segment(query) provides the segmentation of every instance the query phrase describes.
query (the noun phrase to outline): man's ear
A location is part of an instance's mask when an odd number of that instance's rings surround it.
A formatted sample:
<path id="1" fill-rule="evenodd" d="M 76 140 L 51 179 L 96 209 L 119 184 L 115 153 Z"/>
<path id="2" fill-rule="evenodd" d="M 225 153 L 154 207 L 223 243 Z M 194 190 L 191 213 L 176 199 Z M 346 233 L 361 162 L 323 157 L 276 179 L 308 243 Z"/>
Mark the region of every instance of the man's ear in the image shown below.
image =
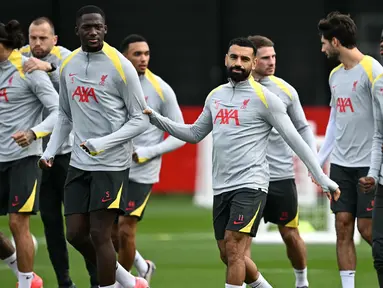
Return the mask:
<path id="1" fill-rule="evenodd" d="M 78 35 L 78 28 L 79 27 L 75 26 L 75 33 L 77 37 Z"/>

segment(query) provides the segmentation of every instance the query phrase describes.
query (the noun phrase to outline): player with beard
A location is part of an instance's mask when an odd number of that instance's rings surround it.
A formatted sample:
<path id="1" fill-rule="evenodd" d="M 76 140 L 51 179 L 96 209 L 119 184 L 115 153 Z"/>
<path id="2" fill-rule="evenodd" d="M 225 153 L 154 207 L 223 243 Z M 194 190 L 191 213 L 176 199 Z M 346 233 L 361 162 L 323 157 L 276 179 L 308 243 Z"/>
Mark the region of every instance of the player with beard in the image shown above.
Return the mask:
<path id="1" fill-rule="evenodd" d="M 143 93 L 137 73 L 132 64 L 116 49 L 108 45 L 104 40 L 107 29 L 104 12 L 98 7 L 90 5 L 82 8 L 77 12 L 75 30 L 80 39 L 81 45 L 65 59 L 60 68 L 60 96 L 59 117 L 47 147 L 39 163 L 42 168 L 50 168 L 58 150 L 73 128 L 74 142 L 65 187 L 64 204 L 67 228 L 67 239 L 86 259 L 96 266 L 100 287 L 110 288 L 114 287 L 116 280 L 125 288 L 148 288 L 146 279 L 135 277 L 124 269 L 117 261 L 111 238 L 112 225 L 117 215 L 124 212 L 126 208 L 125 202 L 128 180 L 132 151 L 132 139 L 146 130 L 149 125 L 149 118 L 141 112 L 146 106 Z"/>
<path id="2" fill-rule="evenodd" d="M 342 62 L 330 73 L 329 82 L 331 93 L 331 111 L 324 142 L 318 154 L 322 167 L 331 153 L 330 177 L 339 184 L 342 194 L 338 202 L 331 202 L 331 209 L 335 214 L 335 226 L 337 238 L 336 247 L 338 264 L 343 288 L 353 288 L 355 284 L 356 254 L 353 239 L 355 222 L 357 218 L 357 227 L 363 239 L 371 246 L 372 240 L 372 227 L 373 193 L 364 193 L 358 189 L 358 181 L 370 183 L 374 179 L 370 177 L 365 178 L 369 171 L 373 135 L 374 131 L 374 122 L 372 102 L 372 84 L 374 80 L 383 70 L 382 66 L 375 59 L 360 52 L 356 45 L 356 32 L 357 28 L 350 16 L 335 12 L 331 12 L 326 18 L 319 21 L 318 28 L 321 35 L 322 50 L 327 56 Z"/>
<path id="3" fill-rule="evenodd" d="M 241 288 L 244 282 L 251 287 L 263 288 L 271 286 L 260 274 L 255 264 L 245 253 L 246 248 L 251 237 L 255 237 L 264 210 L 269 182 L 268 164 L 266 158 L 266 153 L 268 138 L 272 128 L 276 128 L 283 138 L 305 163 L 325 192 L 331 197 L 330 191 L 335 192 L 334 197 L 335 202 L 340 194 L 337 184 L 328 178 L 317 163 L 316 157 L 307 145 L 299 135 L 286 112 L 286 108 L 280 99 L 266 88 L 254 80 L 250 75 L 255 63 L 255 48 L 252 42 L 246 38 L 237 38 L 230 41 L 228 51 L 225 60 L 229 78 L 229 82 L 214 89 L 207 97 L 203 111 L 194 124 L 188 125 L 174 122 L 149 108 L 145 109 L 144 113 L 149 114 L 152 124 L 178 138 L 189 143 L 198 143 L 211 132 L 213 136 L 213 169 L 212 173 L 214 197 L 213 208 L 213 226 L 222 261 L 227 265 L 226 281 L 225 288 Z"/>
<path id="4" fill-rule="evenodd" d="M 294 269 L 296 279 L 295 286 L 298 288 L 307 288 L 309 285 L 307 277 L 307 272 L 306 249 L 305 244 L 298 231 L 298 198 L 295 181 L 293 158 L 293 154 L 290 148 L 276 130 L 272 128 L 267 149 L 267 160 L 269 164 L 270 176 L 270 181 L 267 198 L 267 202 L 263 214 L 265 222 L 270 222 L 278 225 L 279 231 L 286 246 L 288 257 Z M 289 84 L 281 78 L 274 76 L 276 64 L 276 54 L 274 48 L 274 43 L 269 39 L 263 36 L 256 35 L 248 37 L 253 43 L 256 48 L 256 63 L 255 68 L 252 73 L 254 79 L 280 97 L 286 108 L 288 114 L 298 132 L 316 155 L 317 152 L 316 139 L 308 123 L 301 105 L 297 91 Z"/>
<path id="5" fill-rule="evenodd" d="M 70 158 L 73 142 L 73 136 L 72 132 L 59 150 L 55 158 L 55 165 L 49 170 L 42 170 L 42 181 L 40 189 L 40 215 L 44 226 L 44 230 L 49 256 L 54 269 L 59 287 L 65 288 L 66 287 L 75 288 L 69 274 L 69 260 L 62 213 L 62 204 L 64 200 L 64 186 Z M 71 52 L 67 49 L 61 46 L 56 46 L 58 38 L 55 34 L 54 26 L 50 19 L 44 17 L 33 20 L 29 27 L 29 44 L 19 50 L 25 56 L 30 57 L 25 63 L 23 67 L 25 73 L 30 73 L 35 70 L 39 70 L 47 72 L 56 90 L 59 91 L 59 67 L 63 61 Z M 86 260 L 86 266 L 90 276 L 91 287 L 98 287 L 97 273 L 95 267 Z M 44 151 L 49 140 L 49 135 L 43 139 L 43 148 Z M 44 119 L 47 115 L 46 108 L 43 112 Z"/>

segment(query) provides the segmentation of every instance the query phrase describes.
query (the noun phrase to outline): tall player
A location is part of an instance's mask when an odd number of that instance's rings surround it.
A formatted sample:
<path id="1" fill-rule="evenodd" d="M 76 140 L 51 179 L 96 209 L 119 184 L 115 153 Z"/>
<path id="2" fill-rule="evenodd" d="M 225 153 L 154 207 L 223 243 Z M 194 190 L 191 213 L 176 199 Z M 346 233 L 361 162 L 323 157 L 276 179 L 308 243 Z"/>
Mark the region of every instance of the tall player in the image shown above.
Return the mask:
<path id="1" fill-rule="evenodd" d="M 296 279 L 295 286 L 298 288 L 307 288 L 309 285 L 307 277 L 307 272 L 306 249 L 305 244 L 298 231 L 298 198 L 294 176 L 293 153 L 288 145 L 274 128 L 269 135 L 269 141 L 267 151 L 267 160 L 269 164 L 270 180 L 266 204 L 263 215 L 266 222 L 270 222 L 278 225 L 279 231 L 286 246 L 288 257 L 294 269 Z M 292 86 L 282 79 L 274 76 L 276 65 L 276 54 L 274 48 L 274 43 L 266 37 L 257 35 L 248 37 L 256 46 L 256 61 L 255 68 L 252 73 L 254 79 L 280 97 L 286 108 L 288 114 L 297 130 L 308 145 L 315 154 L 317 153 L 316 140 L 314 135 L 307 121 L 296 90 Z"/>
<path id="2" fill-rule="evenodd" d="M 151 122 L 159 128 L 182 140 L 192 143 L 198 143 L 211 132 L 213 136 L 213 189 L 214 193 L 213 212 L 214 230 L 222 261 L 227 265 L 226 282 L 225 288 L 241 288 L 244 282 L 252 287 L 263 288 L 271 287 L 259 272 L 255 264 L 245 252 L 251 237 L 255 237 L 261 219 L 269 184 L 268 164 L 266 158 L 266 148 L 270 131 L 274 127 L 315 175 L 328 197 L 332 197 L 330 191 L 335 193 L 333 199 L 337 200 L 340 193 L 338 186 L 325 175 L 317 163 L 316 157 L 295 129 L 281 100 L 277 96 L 255 81 L 250 75 L 252 69 L 254 69 L 255 48 L 252 42 L 245 38 L 235 38 L 229 44 L 229 48 L 225 60 L 229 78 L 229 82 L 214 89 L 207 97 L 203 111 L 194 124 L 188 125 L 175 122 L 148 108 L 143 112 L 150 115 Z"/>
<path id="3" fill-rule="evenodd" d="M 331 72 L 329 79 L 329 83 L 331 90 L 331 111 L 324 142 L 318 154 L 322 167 L 331 153 L 330 177 L 339 184 L 342 194 L 338 202 L 331 202 L 331 208 L 335 215 L 335 224 L 337 239 L 336 245 L 338 265 L 343 288 L 353 288 L 355 284 L 356 254 L 353 239 L 355 222 L 357 218 L 357 227 L 363 239 L 371 245 L 372 241 L 372 227 L 373 193 L 364 193 L 358 189 L 358 182 L 359 178 L 366 176 L 369 170 L 374 126 L 372 103 L 372 94 L 371 90 L 373 81 L 383 70 L 382 66 L 375 59 L 360 52 L 356 45 L 356 32 L 357 28 L 350 16 L 335 12 L 331 12 L 326 18 L 319 21 L 318 28 L 321 35 L 322 51 L 330 58 L 335 58 L 342 63 Z"/>
<path id="4" fill-rule="evenodd" d="M 375 128 L 375 132 L 373 140 L 371 158 L 371 166 L 367 177 L 363 177 L 359 181 L 362 190 L 366 193 L 374 194 L 372 192 L 376 190 L 374 201 L 374 210 L 372 216 L 372 249 L 374 261 L 374 266 L 377 273 L 379 283 L 379 287 L 383 287 L 383 227 L 382 223 L 383 215 L 383 165 L 382 167 L 383 145 L 383 72 L 373 81 L 372 91 L 374 99 L 373 108 L 374 108 Z"/>
<path id="5" fill-rule="evenodd" d="M 39 194 L 41 174 L 36 164 L 42 152 L 42 146 L 41 139 L 51 133 L 58 114 L 58 95 L 46 73 L 39 71 L 25 74 L 22 69 L 23 64 L 27 59 L 18 50 L 24 43 L 24 38 L 20 24 L 15 19 L 5 25 L 0 22 L 0 144 L 2 148 L 0 154 L 0 215 L 9 214 L 9 224 L 15 243 L 17 253 L 13 252 L 7 243 L 1 243 L 2 257 L 14 258 L 9 264 L 17 262 L 19 286 L 21 288 L 40 288 L 43 284 L 41 279 L 33 273 L 34 253 L 34 244 L 30 232 L 30 216 L 37 213 L 39 208 Z M 42 112 L 44 107 L 50 111 L 48 117 L 42 122 Z M 4 252 L 13 253 L 5 256 Z"/>
<path id="6" fill-rule="evenodd" d="M 126 210 L 125 198 L 131 161 L 132 149 L 132 139 L 146 130 L 149 125 L 149 118 L 141 112 L 146 106 L 142 89 L 136 71 L 130 62 L 114 48 L 103 41 L 107 30 L 104 12 L 97 6 L 89 5 L 81 8 L 76 14 L 76 34 L 80 37 L 81 47 L 73 52 L 65 59 L 60 68 L 60 96 L 59 117 L 48 145 L 39 163 L 44 168 L 50 168 L 58 150 L 73 128 L 74 142 L 65 187 L 64 204 L 67 228 L 67 239 L 86 259 L 96 266 L 100 287 L 113 288 L 117 280 L 125 288 L 148 288 L 147 280 L 141 278 L 137 278 L 128 272 L 117 262 L 111 236 L 113 222 L 118 214 Z"/>
<path id="7" fill-rule="evenodd" d="M 66 287 L 75 288 L 70 276 L 69 269 L 69 261 L 66 238 L 65 240 L 63 217 L 62 212 L 62 204 L 64 200 L 64 186 L 69 164 L 73 142 L 73 134 L 71 133 L 59 150 L 55 158 L 55 165 L 49 170 L 43 170 L 40 191 L 40 215 L 43 222 L 47 247 L 50 259 L 54 269 L 59 287 Z M 55 33 L 54 26 L 50 19 L 43 17 L 33 20 L 29 27 L 29 44 L 20 49 L 21 53 L 30 58 L 25 62 L 23 67 L 25 72 L 29 73 L 35 70 L 41 70 L 47 72 L 56 90 L 59 91 L 59 68 L 64 59 L 72 52 L 67 49 L 57 45 L 58 36 Z M 86 260 L 86 266 L 90 276 L 90 283 L 93 288 L 98 287 L 97 273 L 95 267 Z M 43 140 L 43 149 L 45 149 L 50 137 L 45 137 Z M 44 118 L 47 114 L 46 108 L 43 113 Z"/>
<path id="8" fill-rule="evenodd" d="M 129 192 L 126 199 L 128 206 L 125 215 L 119 217 L 119 241 L 118 258 L 120 263 L 126 270 L 130 271 L 134 261 L 134 264 L 139 274 L 149 282 L 152 275 L 156 267 L 152 261 L 144 259 L 136 249 L 135 239 L 137 226 L 138 221 L 142 220 L 153 184 L 158 182 L 161 164 L 161 155 L 167 153 L 179 148 L 186 143 L 172 136 L 167 137 L 164 141 L 164 132 L 151 124 L 146 131 L 133 139 L 134 150 L 133 161 L 129 174 Z M 175 93 L 167 83 L 148 69 L 150 57 L 150 51 L 149 46 L 145 38 L 140 35 L 133 34 L 126 37 L 122 42 L 121 47 L 121 51 L 126 58 L 132 63 L 138 73 L 146 101 L 150 106 L 161 114 L 171 119 L 175 122 L 184 123 L 182 113 L 178 104 Z"/>

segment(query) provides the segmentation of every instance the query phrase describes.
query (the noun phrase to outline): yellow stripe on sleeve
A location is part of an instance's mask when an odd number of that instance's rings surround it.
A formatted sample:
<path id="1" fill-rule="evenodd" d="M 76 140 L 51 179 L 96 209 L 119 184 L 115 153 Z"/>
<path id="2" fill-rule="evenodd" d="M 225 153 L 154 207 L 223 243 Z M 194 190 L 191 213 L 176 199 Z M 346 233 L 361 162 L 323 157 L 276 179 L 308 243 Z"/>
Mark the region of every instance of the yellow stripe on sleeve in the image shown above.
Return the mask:
<path id="1" fill-rule="evenodd" d="M 268 105 L 265 94 L 264 93 L 262 87 L 262 85 L 255 81 L 253 77 L 250 77 L 249 80 L 249 82 L 252 87 L 257 95 L 265 106 L 267 109 L 268 107 Z"/>
<path id="2" fill-rule="evenodd" d="M 145 76 L 152 85 L 157 93 L 160 97 L 163 102 L 165 101 L 164 95 L 159 82 L 153 73 L 148 69 L 146 69 Z"/>
<path id="3" fill-rule="evenodd" d="M 122 67 L 122 64 L 120 59 L 115 48 L 111 47 L 110 45 L 105 42 L 104 43 L 102 50 L 105 54 L 112 62 L 114 66 L 118 72 L 125 84 L 126 84 L 126 77 Z"/>
<path id="4" fill-rule="evenodd" d="M 50 54 L 52 54 L 56 56 L 57 58 L 61 60 L 62 58 L 60 48 L 58 46 L 54 46 L 51 51 Z"/>
<path id="5" fill-rule="evenodd" d="M 374 88 L 374 86 L 377 81 L 383 77 L 383 73 L 382 73 L 378 75 L 374 80 L 372 84 L 372 91 Z"/>
<path id="6" fill-rule="evenodd" d="M 65 59 L 62 63 L 60 67 L 60 76 L 61 74 L 63 69 L 69 62 L 81 49 L 82 48 L 79 48 L 75 50 L 67 57 Z"/>
<path id="7" fill-rule="evenodd" d="M 13 65 L 14 65 L 18 72 L 21 78 L 25 79 L 25 75 L 23 71 L 22 55 L 20 51 L 16 50 L 13 50 L 11 54 L 8 59 L 12 64 Z"/>
<path id="8" fill-rule="evenodd" d="M 370 82 L 371 83 L 373 83 L 374 79 L 373 78 L 373 70 L 372 72 L 373 61 L 372 57 L 366 55 L 362 60 L 360 63 L 363 68 L 365 71 L 367 75 Z"/>
<path id="9" fill-rule="evenodd" d="M 269 79 L 275 83 L 283 92 L 289 96 L 291 100 L 293 100 L 293 96 L 291 92 L 287 86 L 278 78 L 274 76 L 269 76 Z"/>
<path id="10" fill-rule="evenodd" d="M 329 78 L 330 79 L 333 74 L 341 68 L 343 67 L 343 64 L 339 64 L 338 66 L 333 69 L 330 73 Z"/>

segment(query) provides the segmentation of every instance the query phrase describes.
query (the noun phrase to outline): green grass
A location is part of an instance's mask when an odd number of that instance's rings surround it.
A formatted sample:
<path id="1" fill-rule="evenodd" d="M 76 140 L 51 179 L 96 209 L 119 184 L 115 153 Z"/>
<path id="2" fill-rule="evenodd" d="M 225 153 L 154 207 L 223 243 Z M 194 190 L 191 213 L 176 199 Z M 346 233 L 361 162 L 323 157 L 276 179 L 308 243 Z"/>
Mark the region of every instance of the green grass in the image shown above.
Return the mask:
<path id="1" fill-rule="evenodd" d="M 142 254 L 156 263 L 158 271 L 152 280 L 152 288 L 167 288 L 224 287 L 225 279 L 225 266 L 220 262 L 218 250 L 213 235 L 211 219 L 211 211 L 197 208 L 193 205 L 190 197 L 180 196 L 153 196 L 150 202 L 143 222 L 139 225 L 138 248 Z M 294 287 L 294 275 L 286 256 L 284 246 L 280 245 L 253 245 L 253 258 L 268 281 L 275 287 Z M 335 254 L 335 245 L 307 245 L 310 288 L 329 287 L 333 288 L 341 287 Z M 371 248 L 365 244 L 357 246 L 358 262 L 356 277 L 356 287 L 378 287 L 374 270 L 372 265 Z M 54 288 L 58 286 L 49 260 L 44 241 L 40 241 L 39 249 L 35 261 L 35 271 L 44 278 L 44 288 Z M 70 247 L 70 262 L 72 278 L 79 288 L 89 287 L 89 281 L 83 261 L 78 252 Z M 16 280 L 13 274 L 6 266 L 1 263 L 0 268 L 1 287 L 14 287 Z M 38 215 L 32 218 L 32 232 L 38 239 L 43 239 L 42 223 Z M 7 218 L 3 217 L 0 220 L 0 230 L 8 233 Z"/>

